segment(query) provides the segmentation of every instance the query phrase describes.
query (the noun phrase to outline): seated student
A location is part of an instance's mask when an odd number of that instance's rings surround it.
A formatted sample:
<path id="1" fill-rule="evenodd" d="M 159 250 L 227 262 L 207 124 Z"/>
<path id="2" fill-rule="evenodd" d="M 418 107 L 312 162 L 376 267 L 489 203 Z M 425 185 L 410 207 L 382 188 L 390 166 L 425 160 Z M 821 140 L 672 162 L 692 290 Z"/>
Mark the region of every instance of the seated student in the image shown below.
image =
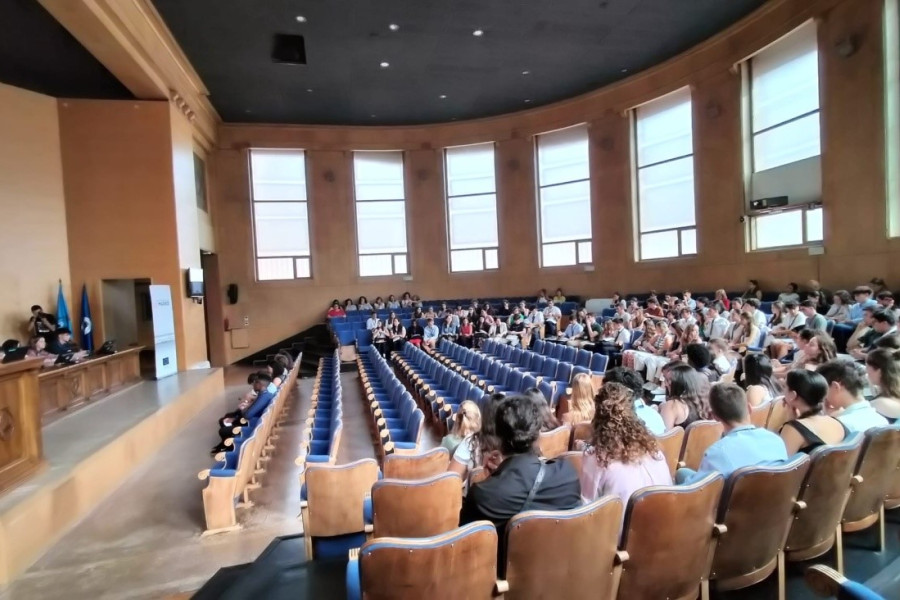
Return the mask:
<path id="1" fill-rule="evenodd" d="M 392 310 L 397 310 L 401 308 L 400 302 L 396 299 L 395 295 L 391 294 L 388 299 L 386 307 Z"/>
<path id="2" fill-rule="evenodd" d="M 391 343 L 391 349 L 398 351 L 402 350 L 402 347 L 406 340 L 406 329 L 399 318 L 395 316 L 392 320 L 387 332 L 389 338 Z"/>
<path id="3" fill-rule="evenodd" d="M 704 324 L 702 334 L 702 338 L 707 341 L 725 338 L 729 325 L 729 321 L 721 315 L 725 310 L 724 306 L 719 302 L 715 302 L 708 306 L 704 318 Z"/>
<path id="4" fill-rule="evenodd" d="M 566 297 L 563 293 L 562 289 L 558 288 L 552 300 L 557 304 L 566 303 Z"/>
<path id="5" fill-rule="evenodd" d="M 767 327 L 767 319 L 765 314 L 760 309 L 761 304 L 759 299 L 753 298 L 749 298 L 744 303 L 742 311 L 742 314 L 749 314 L 753 323 L 761 330 Z"/>
<path id="6" fill-rule="evenodd" d="M 475 329 L 468 317 L 463 317 L 459 329 L 458 343 L 467 348 L 472 348 L 474 343 Z"/>
<path id="7" fill-rule="evenodd" d="M 78 348 L 71 338 L 71 332 L 68 328 L 60 327 L 53 332 L 53 336 L 48 345 L 47 351 L 51 354 L 58 355 L 63 355 L 79 351 Z"/>
<path id="8" fill-rule="evenodd" d="M 689 323 L 679 336 L 675 327 L 670 325 L 670 332 L 674 337 L 674 342 L 667 355 L 670 359 L 681 359 L 684 355 L 686 349 L 689 345 L 701 343 L 700 330 L 699 326 L 695 323 Z"/>
<path id="9" fill-rule="evenodd" d="M 716 339 L 709 341 L 708 348 L 712 356 L 711 366 L 718 374 L 721 377 L 732 371 L 733 367 L 732 361 L 729 355 L 729 348 L 727 342 L 723 339 Z"/>
<path id="10" fill-rule="evenodd" d="M 274 360 L 267 361 L 266 366 L 266 372 L 270 375 L 272 382 L 276 387 L 280 387 L 284 380 L 286 371 L 281 362 Z"/>
<path id="11" fill-rule="evenodd" d="M 871 428 L 884 426 L 889 423 L 862 395 L 866 385 L 866 373 L 864 368 L 859 364 L 849 359 L 837 358 L 818 367 L 817 372 L 823 376 L 828 383 L 828 392 L 826 400 L 828 414 L 836 417 L 852 432 L 863 432 Z"/>
<path id="12" fill-rule="evenodd" d="M 501 393 L 495 393 L 490 396 L 481 413 L 481 424 L 480 429 L 470 433 L 463 438 L 454 450 L 447 471 L 458 473 L 461 477 L 463 482 L 463 495 L 466 495 L 468 476 L 473 469 L 484 466 L 487 462 L 493 468 L 500 464 L 502 458 L 499 453 L 500 445 L 496 435 L 495 426 L 495 417 L 497 408 L 506 396 Z"/>
<path id="13" fill-rule="evenodd" d="M 465 439 L 481 430 L 482 415 L 478 405 L 472 401 L 466 400 L 460 404 L 455 415 L 453 417 L 453 426 L 450 432 L 442 438 L 441 447 L 445 448 L 450 452 L 451 456 L 455 453 L 457 446 Z"/>
<path id="14" fill-rule="evenodd" d="M 440 335 L 440 330 L 434 323 L 434 319 L 430 317 L 426 319 L 426 326 L 422 334 L 422 345 L 431 348 L 435 348 Z"/>
<path id="15" fill-rule="evenodd" d="M 514 345 L 520 345 L 525 329 L 525 318 L 519 306 L 514 306 L 506 322 L 506 328 L 507 332 L 504 341 Z"/>
<path id="16" fill-rule="evenodd" d="M 383 357 L 388 358 L 393 345 L 393 341 L 384 323 L 379 321 L 378 325 L 372 332 L 372 344 Z"/>
<path id="17" fill-rule="evenodd" d="M 604 377 L 604 384 L 611 383 L 620 383 L 631 391 L 632 404 L 636 415 L 653 435 L 661 435 L 665 433 L 666 429 L 665 423 L 657 410 L 647 405 L 643 399 L 643 388 L 644 382 L 639 373 L 625 367 L 616 367 L 607 371 Z"/>
<path id="18" fill-rule="evenodd" d="M 866 366 L 869 383 L 877 388 L 878 393 L 871 403 L 877 412 L 893 423 L 900 417 L 900 361 L 900 350 L 884 348 L 877 348 L 866 354 Z"/>
<path id="19" fill-rule="evenodd" d="M 495 432 L 499 441 L 502 460 L 487 479 L 471 488 L 463 501 L 459 525 L 481 520 L 490 520 L 501 534 L 506 531 L 506 525 L 513 516 L 528 510 L 567 510 L 581 506 L 579 475 L 567 460 L 543 460 L 538 456 L 537 445 L 543 420 L 540 406 L 529 395 L 506 397 L 495 410 Z M 498 550 L 499 564 L 505 563 L 505 535 L 501 535 Z"/>
<path id="20" fill-rule="evenodd" d="M 413 301 L 409 292 L 408 291 L 403 293 L 400 302 L 400 308 L 413 308 Z"/>
<path id="21" fill-rule="evenodd" d="M 719 313 L 730 310 L 731 306 L 731 302 L 728 297 L 724 289 L 716 289 L 713 300 L 708 306 L 707 308 L 715 304 L 719 304 L 722 308 L 719 309 Z"/>
<path id="22" fill-rule="evenodd" d="M 579 338 L 584 332 L 584 326 L 577 320 L 577 316 L 574 312 L 570 319 L 570 321 L 563 333 L 557 336 L 557 339 L 564 340 L 571 340 Z"/>
<path id="23" fill-rule="evenodd" d="M 664 318 L 664 312 L 658 301 L 656 297 L 650 297 L 646 302 L 646 307 L 645 311 L 646 315 L 651 317 L 658 318 Z"/>
<path id="24" fill-rule="evenodd" d="M 767 404 L 783 393 L 782 387 L 774 377 L 774 373 L 771 361 L 766 355 L 757 352 L 747 353 L 743 360 L 743 386 L 746 391 L 746 396 L 750 407 L 755 407 Z"/>
<path id="25" fill-rule="evenodd" d="M 826 331 L 827 327 L 827 319 L 821 314 L 817 313 L 817 305 L 815 300 L 807 299 L 800 303 L 800 312 L 805 318 L 805 328 L 815 331 Z"/>
<path id="26" fill-rule="evenodd" d="M 799 452 L 809 453 L 818 447 L 827 444 L 838 444 L 851 434 L 841 421 L 825 413 L 825 400 L 828 390 L 828 383 L 819 373 L 806 370 L 795 370 L 787 374 L 787 389 L 784 400 L 793 412 L 794 419 L 785 423 L 780 432 L 789 457 Z"/>
<path id="27" fill-rule="evenodd" d="M 896 319 L 893 312 L 885 310 L 877 310 L 872 316 L 871 332 L 860 338 L 860 347 L 851 349 L 850 353 L 853 357 L 862 360 L 868 352 L 875 348 L 875 344 L 883 337 L 892 335 L 897 332 Z"/>
<path id="28" fill-rule="evenodd" d="M 820 365 L 836 357 L 837 351 L 833 339 L 824 331 L 814 331 L 810 329 L 803 329 L 798 333 L 796 338 L 797 348 L 792 362 L 788 364 L 776 363 L 773 367 L 776 376 L 781 377 L 791 370 L 800 369 L 814 370 Z"/>
<path id="29" fill-rule="evenodd" d="M 655 485 L 672 485 L 672 478 L 666 460 L 655 437 L 635 414 L 632 408 L 632 395 L 629 389 L 619 383 L 605 383 L 596 398 L 596 408 L 592 424 L 593 432 L 589 443 L 584 452 L 580 482 L 582 499 L 587 503 L 607 495 L 617 496 L 626 505 L 634 492 L 642 488 Z"/>
<path id="30" fill-rule="evenodd" d="M 407 330 L 407 338 L 409 342 L 417 346 L 420 346 L 422 342 L 424 334 L 424 330 L 417 318 L 412 318 L 410 327 Z"/>
<path id="31" fill-rule="evenodd" d="M 343 305 L 344 312 L 356 311 L 358 310 L 357 305 L 354 304 L 351 298 L 346 298 Z"/>
<path id="32" fill-rule="evenodd" d="M 346 316 L 345 310 L 341 307 L 340 302 L 336 299 L 334 299 L 327 313 L 327 317 L 342 317 Z"/>
<path id="33" fill-rule="evenodd" d="M 780 323 L 772 327 L 766 339 L 765 344 L 770 357 L 777 360 L 782 358 L 794 349 L 795 345 L 793 336 L 804 327 L 806 318 L 800 311 L 799 303 L 791 301 L 784 305 L 784 312 Z"/>
<path id="34" fill-rule="evenodd" d="M 730 301 L 730 306 L 727 310 L 731 311 L 732 310 L 737 310 L 739 313 L 743 311 L 744 301 L 741 297 L 736 297 Z"/>
<path id="35" fill-rule="evenodd" d="M 543 306 L 548 304 L 550 299 L 547 294 L 547 290 L 542 288 L 539 292 L 536 301 L 536 305 Z"/>
<path id="36" fill-rule="evenodd" d="M 744 312 L 740 316 L 740 322 L 741 336 L 739 344 L 734 349 L 744 349 L 758 346 L 761 335 L 761 331 L 749 313 Z M 757 314 L 762 314 L 761 311 L 757 311 Z"/>
<path id="37" fill-rule="evenodd" d="M 254 420 L 259 418 L 278 390 L 269 374 L 263 370 L 248 377 L 248 382 L 251 386 L 251 392 L 242 398 L 236 411 L 227 414 L 219 420 L 219 435 L 222 441 L 211 449 L 211 455 L 229 449 L 223 442 L 227 439 L 234 437 L 233 429 L 241 423 L 241 419 L 245 419 L 252 426 Z"/>
<path id="38" fill-rule="evenodd" d="M 742 312 L 738 309 L 731 309 L 729 316 L 729 328 L 727 329 L 725 338 L 731 350 L 737 350 L 740 346 L 741 340 L 743 339 L 744 335 L 742 319 Z"/>
<path id="39" fill-rule="evenodd" d="M 876 310 L 874 306 L 868 306 L 863 309 L 863 320 L 858 323 L 850 336 L 846 341 L 845 348 L 847 353 L 852 354 L 854 350 L 863 349 L 867 344 L 871 336 L 875 335 L 873 328 L 874 321 L 873 317 Z M 838 342 L 837 335 L 834 341 Z"/>
<path id="40" fill-rule="evenodd" d="M 528 311 L 525 320 L 525 334 L 529 342 L 526 347 L 533 345 L 533 342 L 542 338 L 541 332 L 544 326 L 544 315 L 539 305 L 533 305 Z"/>
<path id="41" fill-rule="evenodd" d="M 761 300 L 763 294 L 758 281 L 754 279 L 750 279 L 748 289 L 742 294 L 741 299 L 745 300 L 752 298 L 756 298 L 757 300 Z"/>
<path id="42" fill-rule="evenodd" d="M 381 296 L 377 297 L 376 298 L 372 304 L 372 308 L 376 310 L 382 310 L 386 308 L 386 305 Z"/>
<path id="43" fill-rule="evenodd" d="M 693 368 L 712 383 L 717 382 L 721 376 L 712 366 L 712 354 L 708 348 L 701 343 L 691 343 L 686 346 L 684 353 L 687 359 L 687 364 Z"/>
<path id="44" fill-rule="evenodd" d="M 891 312 L 895 317 L 895 319 L 900 319 L 900 311 L 895 304 L 895 299 L 892 292 L 886 290 L 878 293 L 876 297 L 877 302 L 882 309 Z"/>
<path id="45" fill-rule="evenodd" d="M 829 300 L 832 295 L 826 290 L 822 289 L 821 284 L 816 280 L 808 280 L 806 287 L 806 299 L 810 299 L 814 301 L 816 313 L 817 312 L 824 315 L 827 311 L 829 307 Z"/>
<path id="46" fill-rule="evenodd" d="M 834 293 L 831 304 L 824 316 L 827 320 L 831 320 L 838 324 L 849 320 L 849 311 L 852 300 L 848 291 L 844 290 L 840 290 Z"/>
<path id="47" fill-rule="evenodd" d="M 799 303 L 800 299 L 799 294 L 799 288 L 798 284 L 794 282 L 790 282 L 785 291 L 779 294 L 778 301 L 787 304 L 790 302 Z"/>
<path id="48" fill-rule="evenodd" d="M 686 468 L 677 469 L 676 482 L 680 484 L 690 484 L 716 471 L 727 477 L 736 470 L 746 466 L 771 465 L 786 461 L 788 457 L 784 443 L 778 435 L 764 428 L 758 428 L 751 423 L 748 404 L 744 391 L 737 384 L 726 383 L 713 386 L 710 393 L 710 404 L 713 417 L 723 425 L 725 435 L 706 450 L 697 471 Z"/>
<path id="49" fill-rule="evenodd" d="M 849 307 L 849 318 L 844 322 L 836 323 L 832 332 L 839 350 L 849 347 L 848 339 L 857 327 L 864 319 L 864 309 L 877 305 L 876 300 L 872 298 L 873 290 L 867 286 L 857 286 L 852 293 L 855 302 Z"/>
<path id="50" fill-rule="evenodd" d="M 459 326 L 454 322 L 452 313 L 447 313 L 441 324 L 441 337 L 450 341 L 456 341 L 459 334 Z"/>
<path id="51" fill-rule="evenodd" d="M 625 328 L 624 320 L 619 316 L 615 316 L 610 321 L 612 324 L 612 334 L 610 338 L 604 338 L 593 350 L 602 354 L 613 356 L 623 351 L 626 345 L 630 344 L 631 336 L 631 331 Z"/>
<path id="52" fill-rule="evenodd" d="M 696 301 L 691 297 L 693 293 L 689 290 L 683 290 L 682 296 L 685 307 L 692 311 L 696 309 Z"/>
<path id="53" fill-rule="evenodd" d="M 571 386 L 572 395 L 561 399 L 557 407 L 557 416 L 560 422 L 571 425 L 591 420 L 594 415 L 595 408 L 593 387 L 591 375 L 584 373 L 579 373 L 573 378 Z"/>
<path id="54" fill-rule="evenodd" d="M 361 296 L 358 301 L 357 306 L 357 310 L 363 311 L 368 310 L 372 310 L 373 306 L 369 302 L 365 296 Z"/>
<path id="55" fill-rule="evenodd" d="M 708 379 L 684 363 L 675 363 L 669 368 L 665 370 L 666 399 L 659 409 L 667 431 L 679 426 L 686 429 L 693 422 L 710 418 L 710 411 L 708 397 L 710 388 Z"/>
<path id="56" fill-rule="evenodd" d="M 378 319 L 376 311 L 372 310 L 369 317 L 366 322 L 366 329 L 369 331 L 374 331 L 381 323 L 380 319 Z"/>

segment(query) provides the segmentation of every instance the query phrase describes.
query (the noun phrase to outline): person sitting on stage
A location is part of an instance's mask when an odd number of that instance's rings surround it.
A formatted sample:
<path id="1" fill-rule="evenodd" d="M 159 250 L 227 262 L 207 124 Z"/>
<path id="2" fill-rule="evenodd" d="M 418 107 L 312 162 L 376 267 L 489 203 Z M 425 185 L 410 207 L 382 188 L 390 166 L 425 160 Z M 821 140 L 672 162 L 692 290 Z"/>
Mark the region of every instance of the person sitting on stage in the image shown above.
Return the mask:
<path id="1" fill-rule="evenodd" d="M 258 419 L 274 397 L 278 390 L 267 372 L 263 371 L 249 375 L 248 380 L 252 387 L 251 394 L 246 394 L 241 400 L 236 411 L 227 414 L 219 420 L 220 427 L 219 434 L 222 441 L 211 450 L 212 455 L 230 448 L 225 444 L 225 440 L 235 437 L 234 429 L 245 421 L 249 427 L 254 427 L 254 421 Z"/>

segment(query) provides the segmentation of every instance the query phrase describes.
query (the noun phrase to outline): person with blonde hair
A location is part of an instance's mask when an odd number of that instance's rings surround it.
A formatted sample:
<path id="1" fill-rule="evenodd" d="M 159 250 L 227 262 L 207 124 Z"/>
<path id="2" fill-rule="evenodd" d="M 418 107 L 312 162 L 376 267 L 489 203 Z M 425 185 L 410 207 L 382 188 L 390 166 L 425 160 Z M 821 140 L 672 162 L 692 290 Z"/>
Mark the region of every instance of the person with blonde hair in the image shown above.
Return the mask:
<path id="1" fill-rule="evenodd" d="M 481 431 L 482 416 L 480 409 L 476 403 L 470 400 L 466 400 L 460 404 L 453 418 L 453 426 L 449 434 L 444 436 L 441 442 L 441 446 L 447 449 L 452 456 L 456 448 L 466 437 Z"/>
<path id="2" fill-rule="evenodd" d="M 559 403 L 558 418 L 563 423 L 573 425 L 582 422 L 592 420 L 595 410 L 594 395 L 591 376 L 586 373 L 579 373 L 573 379 L 571 387 L 572 392 L 570 396 Z"/>

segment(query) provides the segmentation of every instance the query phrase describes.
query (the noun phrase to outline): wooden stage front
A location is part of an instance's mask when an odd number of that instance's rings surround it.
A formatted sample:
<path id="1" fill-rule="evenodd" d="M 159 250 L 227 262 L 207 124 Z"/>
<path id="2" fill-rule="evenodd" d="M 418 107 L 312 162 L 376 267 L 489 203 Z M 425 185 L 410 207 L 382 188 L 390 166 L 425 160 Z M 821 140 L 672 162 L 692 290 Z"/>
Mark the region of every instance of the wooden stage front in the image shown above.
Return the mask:
<path id="1" fill-rule="evenodd" d="M 182 372 L 160 381 L 145 381 L 89 403 L 83 408 L 43 426 L 43 452 L 46 468 L 0 495 L 0 589 L 24 571 L 65 533 L 131 474 L 135 468 L 175 435 L 183 425 L 224 391 L 223 369 L 205 369 Z"/>

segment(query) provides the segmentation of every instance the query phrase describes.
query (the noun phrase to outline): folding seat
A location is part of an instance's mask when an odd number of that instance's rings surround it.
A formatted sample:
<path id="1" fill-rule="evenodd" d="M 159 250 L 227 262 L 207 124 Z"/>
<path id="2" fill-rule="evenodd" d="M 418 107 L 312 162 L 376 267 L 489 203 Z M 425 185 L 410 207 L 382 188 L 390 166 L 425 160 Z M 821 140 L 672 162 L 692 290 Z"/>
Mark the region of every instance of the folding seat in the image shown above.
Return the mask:
<path id="1" fill-rule="evenodd" d="M 573 361 L 575 366 L 579 366 L 589 368 L 594 353 L 584 349 L 577 350 L 575 360 Z"/>
<path id="2" fill-rule="evenodd" d="M 879 552 L 884 552 L 885 543 L 884 498 L 897 475 L 898 459 L 900 455 L 900 428 L 895 426 L 870 429 L 865 432 L 861 450 L 852 481 L 852 492 L 843 513 L 842 522 L 843 532 L 853 532 L 866 529 L 877 522 L 879 526 Z"/>
<path id="3" fill-rule="evenodd" d="M 497 531 L 490 522 L 479 521 L 440 535 L 421 539 L 378 538 L 368 541 L 357 551 L 351 552 L 346 575 L 348 600 L 381 600 L 433 598 L 437 600 L 453 598 L 494 598 L 497 570 Z"/>
<path id="4" fill-rule="evenodd" d="M 518 369 L 523 371 L 527 371 L 532 361 L 532 353 L 527 350 L 520 350 L 520 353 L 517 358 L 516 362 L 514 366 Z"/>
<path id="5" fill-rule="evenodd" d="M 239 529 L 235 508 L 252 506 L 248 494 L 248 486 L 256 467 L 254 456 L 258 440 L 254 431 L 233 450 L 216 456 L 221 459 L 214 468 L 202 471 L 197 475 L 201 481 L 208 480 L 208 484 L 202 491 L 206 527 L 203 536 L 223 532 Z M 235 504 L 236 499 L 243 495 L 243 502 Z"/>
<path id="6" fill-rule="evenodd" d="M 551 349 L 549 355 L 550 357 L 562 362 L 561 357 L 562 359 L 563 350 L 567 347 L 562 344 L 558 344 L 554 343 L 556 344 L 551 344 Z"/>
<path id="7" fill-rule="evenodd" d="M 301 517 L 303 522 L 304 540 L 308 559 L 333 558 L 345 556 L 350 549 L 359 547 L 365 540 L 363 513 L 363 499 L 380 476 L 377 462 L 373 459 L 363 459 L 343 465 L 308 465 L 305 474 L 305 482 L 301 487 Z"/>
<path id="8" fill-rule="evenodd" d="M 543 355 L 546 347 L 548 344 L 542 340 L 536 340 L 533 345 L 532 349 L 534 353 Z"/>
<path id="9" fill-rule="evenodd" d="M 518 350 L 508 345 L 502 345 L 499 349 L 497 356 L 503 363 L 508 364 L 516 362 L 512 358 L 515 351 Z"/>
<path id="10" fill-rule="evenodd" d="M 724 483 L 720 474 L 714 473 L 690 485 L 648 487 L 633 493 L 627 505 L 623 524 L 620 548 L 628 555 L 627 569 L 623 570 L 617 597 L 622 600 L 669 598 L 685 600 L 700 597 L 709 598 L 708 580 L 713 552 L 718 537 L 724 533 L 724 527 L 716 525 L 715 518 Z"/>
<path id="11" fill-rule="evenodd" d="M 749 587 L 764 580 L 777 568 L 778 600 L 785 600 L 785 579 L 783 546 L 794 516 L 805 506 L 796 501 L 803 480 L 809 468 L 810 460 L 805 454 L 800 454 L 788 463 L 776 466 L 752 466 L 739 469 L 728 476 L 719 506 L 716 522 L 726 527 L 726 534 L 719 539 L 714 554 L 710 579 L 715 591 L 727 591 Z M 765 510 L 758 509 L 765 505 Z"/>
<path id="12" fill-rule="evenodd" d="M 385 479 L 404 480 L 414 480 L 423 479 L 445 473 L 449 465 L 450 455 L 449 451 L 443 447 L 438 447 L 420 454 L 393 454 L 386 456 L 383 462 L 383 475 Z"/>
<path id="13" fill-rule="evenodd" d="M 549 383 L 553 383 L 556 379 L 556 375 L 559 368 L 559 361 L 552 358 L 545 358 L 542 369 L 539 375 L 543 381 L 547 381 Z"/>
<path id="14" fill-rule="evenodd" d="M 524 375 L 520 387 L 520 391 L 524 392 L 529 389 L 537 387 L 537 382 L 536 378 L 532 375 Z"/>
<path id="15" fill-rule="evenodd" d="M 573 346 L 562 346 L 562 353 L 560 358 L 560 362 L 565 362 L 574 365 L 577 357 L 577 349 Z"/>
<path id="16" fill-rule="evenodd" d="M 769 402 L 750 408 L 750 416 L 751 422 L 754 426 L 764 428 L 766 424 L 774 402 Z"/>
<path id="17" fill-rule="evenodd" d="M 366 532 L 375 538 L 393 537 L 412 538 L 422 538 L 440 534 L 455 529 L 458 525 L 462 501 L 462 482 L 458 474 L 446 471 L 431 477 L 412 481 L 408 480 L 382 479 L 373 485 L 370 496 L 365 499 L 363 506 Z"/>
<path id="18" fill-rule="evenodd" d="M 608 364 L 609 356 L 597 353 L 593 353 L 591 359 L 589 366 L 589 369 L 594 376 L 598 375 L 602 377 L 605 373 Z"/>
<path id="19" fill-rule="evenodd" d="M 624 349 L 629 349 L 633 348 L 638 341 L 643 335 L 643 330 L 637 329 L 636 330 L 632 330 L 630 343 Z"/>
<path id="20" fill-rule="evenodd" d="M 683 445 L 685 432 L 682 427 L 677 426 L 656 437 L 657 441 L 669 467 L 670 472 L 674 478 Z"/>
<path id="21" fill-rule="evenodd" d="M 550 431 L 545 432 L 541 432 L 538 441 L 538 446 L 541 452 L 541 456 L 546 459 L 553 459 L 565 453 L 569 450 L 569 445 L 571 437 L 571 426 L 564 424 Z"/>
<path id="22" fill-rule="evenodd" d="M 628 557 L 617 549 L 618 537 L 623 511 L 622 501 L 612 496 L 606 496 L 587 505 L 575 509 L 558 511 L 528 511 L 515 516 L 510 520 L 506 529 L 507 547 L 505 565 L 500 566 L 504 579 L 497 582 L 497 590 L 507 600 L 539 598 L 577 598 L 585 596 L 585 590 L 591 590 L 590 597 L 599 600 L 615 600 L 623 563 Z M 565 568 L 559 568 L 560 557 L 565 557 Z"/>
<path id="23" fill-rule="evenodd" d="M 505 369 L 503 364 L 498 361 L 491 363 L 485 378 L 479 380 L 479 383 L 483 383 L 486 387 L 487 391 L 492 392 L 496 389 L 499 390 L 505 384 L 509 371 Z"/>
<path id="24" fill-rule="evenodd" d="M 357 347 L 359 352 L 367 352 L 369 347 L 371 347 L 372 343 L 372 332 L 368 330 L 364 329 L 358 329 L 356 332 L 356 337 Z"/>
<path id="25" fill-rule="evenodd" d="M 711 420 L 699 420 L 690 424 L 685 431 L 683 444 L 678 464 L 679 468 L 687 467 L 694 470 L 698 469 L 703 456 L 708 447 L 723 436 L 723 428 L 721 423 Z"/>
<path id="26" fill-rule="evenodd" d="M 522 391 L 521 386 L 523 380 L 524 374 L 520 371 L 514 369 L 510 369 L 509 375 L 504 385 L 500 387 L 494 386 L 496 391 L 501 391 L 512 394 L 519 393 Z"/>

